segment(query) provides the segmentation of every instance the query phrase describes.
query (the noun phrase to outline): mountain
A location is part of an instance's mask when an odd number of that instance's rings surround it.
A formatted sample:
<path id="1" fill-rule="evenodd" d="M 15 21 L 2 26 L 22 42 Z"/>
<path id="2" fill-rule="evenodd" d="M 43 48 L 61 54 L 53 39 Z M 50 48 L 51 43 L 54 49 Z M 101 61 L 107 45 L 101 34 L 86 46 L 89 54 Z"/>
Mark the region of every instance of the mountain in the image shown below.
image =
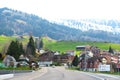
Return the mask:
<path id="1" fill-rule="evenodd" d="M 98 21 L 93 19 L 79 20 L 63 20 L 52 22 L 54 21 L 49 21 L 45 19 L 42 19 L 42 18 L 32 14 L 28 14 L 20 11 L 14 10 L 7 8 L 0 8 L 0 34 L 9 35 L 7 36 L 16 35 L 14 34 L 20 35 L 31 34 L 35 36 L 41 36 L 46 35 L 50 37 L 51 38 L 58 40 L 65 40 L 82 41 L 100 41 L 111 42 L 115 42 L 120 43 L 120 31 L 119 27 L 120 25 L 119 21 L 115 20 L 111 20 L 105 21 L 107 20 Z"/>
<path id="2" fill-rule="evenodd" d="M 79 20 L 63 20 L 51 21 L 51 22 L 62 25 L 67 26 L 71 27 L 69 28 L 74 28 L 80 30 L 82 32 L 81 39 L 84 40 L 96 41 L 100 41 L 115 42 L 120 42 L 120 35 L 119 37 L 120 33 L 120 20 L 116 20 L 110 19 L 112 20 L 108 19 L 110 20 L 106 19 L 81 19 Z"/>
<path id="3" fill-rule="evenodd" d="M 54 39 L 59 40 L 70 40 L 76 38 L 74 35 L 79 34 L 79 30 L 71 28 L 65 26 L 52 23 L 50 23 L 50 22 L 35 15 L 31 14 L 29 14 L 15 10 L 14 10 L 7 8 L 0 8 L 0 34 L 2 34 L 10 36 L 15 34 L 20 35 L 28 34 L 32 33 L 32 35 L 37 36 L 39 36 L 46 35 Z"/>
<path id="4" fill-rule="evenodd" d="M 85 31 L 94 30 L 94 31 L 98 30 L 108 32 L 110 32 L 114 34 L 119 34 L 120 32 L 120 20 L 114 20 L 110 19 L 112 20 L 97 19 L 81 19 L 79 20 L 59 20 L 56 22 L 55 23 L 67 26 L 69 26 L 69 27 L 78 29 L 84 32 Z"/>

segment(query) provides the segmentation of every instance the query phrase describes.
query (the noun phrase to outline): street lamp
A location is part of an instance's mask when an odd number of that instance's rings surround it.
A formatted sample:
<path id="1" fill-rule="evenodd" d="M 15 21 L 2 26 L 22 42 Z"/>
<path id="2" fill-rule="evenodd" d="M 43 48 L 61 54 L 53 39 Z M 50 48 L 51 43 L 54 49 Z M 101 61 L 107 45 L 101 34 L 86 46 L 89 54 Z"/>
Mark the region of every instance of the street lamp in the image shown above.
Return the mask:
<path id="1" fill-rule="evenodd" d="M 120 64 L 120 52 L 118 55 L 118 64 Z"/>

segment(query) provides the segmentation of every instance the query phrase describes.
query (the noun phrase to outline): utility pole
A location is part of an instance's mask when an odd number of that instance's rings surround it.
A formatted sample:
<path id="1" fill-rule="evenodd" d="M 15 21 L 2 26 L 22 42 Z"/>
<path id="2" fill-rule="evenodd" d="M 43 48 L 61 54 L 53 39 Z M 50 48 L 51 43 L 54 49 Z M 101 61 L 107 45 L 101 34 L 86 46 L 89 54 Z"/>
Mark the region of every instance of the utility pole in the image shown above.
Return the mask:
<path id="1" fill-rule="evenodd" d="M 88 70 L 87 69 L 87 52 L 85 48 L 85 56 L 84 60 L 85 66 L 84 71 Z"/>
<path id="2" fill-rule="evenodd" d="M 118 75 L 119 75 L 120 63 L 120 53 L 118 53 L 118 66 L 117 64 L 118 68 Z"/>

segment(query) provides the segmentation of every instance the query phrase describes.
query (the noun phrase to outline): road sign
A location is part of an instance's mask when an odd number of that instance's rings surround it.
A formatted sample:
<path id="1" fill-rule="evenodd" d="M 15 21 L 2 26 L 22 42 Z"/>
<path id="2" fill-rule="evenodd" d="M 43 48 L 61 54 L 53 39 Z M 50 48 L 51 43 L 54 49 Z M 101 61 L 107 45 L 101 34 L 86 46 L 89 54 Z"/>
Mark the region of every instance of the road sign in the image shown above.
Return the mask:
<path id="1" fill-rule="evenodd" d="M 105 65 L 99 65 L 98 67 L 98 71 L 110 71 L 110 65 L 107 65 L 103 64 Z"/>

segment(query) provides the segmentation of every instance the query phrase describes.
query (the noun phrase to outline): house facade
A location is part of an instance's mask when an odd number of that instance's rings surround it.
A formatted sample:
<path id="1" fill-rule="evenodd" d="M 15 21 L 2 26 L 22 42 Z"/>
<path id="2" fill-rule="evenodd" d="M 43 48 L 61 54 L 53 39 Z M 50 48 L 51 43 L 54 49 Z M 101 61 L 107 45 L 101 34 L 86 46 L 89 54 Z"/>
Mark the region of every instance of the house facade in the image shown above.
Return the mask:
<path id="1" fill-rule="evenodd" d="M 96 71 L 98 71 L 99 64 L 100 65 L 105 65 L 103 64 L 107 65 L 110 65 L 111 66 L 111 70 L 116 71 L 118 63 L 118 55 L 114 55 L 110 53 L 107 51 L 100 50 L 98 47 L 89 47 L 91 48 L 87 49 L 88 51 L 83 51 L 80 56 L 80 64 L 79 62 L 80 70 Z M 93 52 L 93 56 L 89 56 L 88 52 L 89 51 L 91 51 L 92 54 Z"/>
<path id="2" fill-rule="evenodd" d="M 70 62 L 68 63 L 72 63 L 72 62 L 74 58 L 74 55 L 71 55 L 71 53 L 69 54 L 62 54 L 62 55 L 55 52 L 50 51 L 46 51 L 46 52 L 40 55 L 39 58 L 39 63 L 40 65 L 49 66 L 52 64 L 54 63 L 52 62 L 58 62 L 56 63 L 64 64 Z"/>
<path id="3" fill-rule="evenodd" d="M 69 63 L 67 62 L 71 63 L 72 63 L 72 62 L 74 58 L 74 56 L 72 55 L 66 54 L 62 54 L 64 55 L 55 55 L 53 59 L 53 61 L 61 63 L 65 64 L 63 63 Z"/>
<path id="4" fill-rule="evenodd" d="M 53 62 L 54 53 L 51 51 L 46 51 L 46 52 L 40 55 L 39 58 L 39 66 L 50 66 Z"/>

